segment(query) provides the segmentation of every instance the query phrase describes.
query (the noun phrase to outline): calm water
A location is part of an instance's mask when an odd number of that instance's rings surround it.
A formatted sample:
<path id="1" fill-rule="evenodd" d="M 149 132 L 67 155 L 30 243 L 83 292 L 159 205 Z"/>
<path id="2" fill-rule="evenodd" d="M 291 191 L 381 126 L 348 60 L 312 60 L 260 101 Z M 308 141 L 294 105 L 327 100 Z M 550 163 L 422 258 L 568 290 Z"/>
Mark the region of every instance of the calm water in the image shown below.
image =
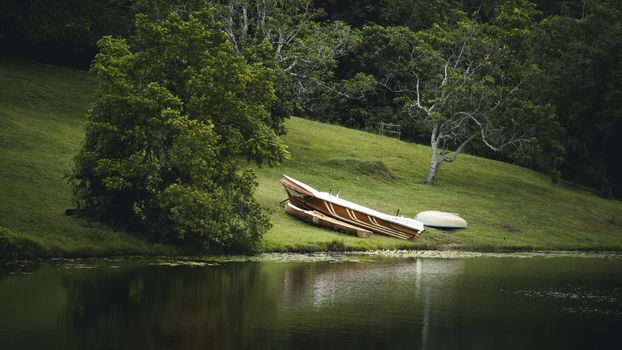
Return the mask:
<path id="1" fill-rule="evenodd" d="M 25 266 L 0 266 L 0 349 L 139 349 L 158 348 L 185 349 L 379 349 L 384 348 L 432 349 L 481 348 L 494 349 L 622 349 L 622 259 L 540 258 L 387 259 L 356 258 L 363 261 L 342 260 L 311 262 L 224 262 L 199 266 L 169 264 L 156 261 L 68 261 Z"/>

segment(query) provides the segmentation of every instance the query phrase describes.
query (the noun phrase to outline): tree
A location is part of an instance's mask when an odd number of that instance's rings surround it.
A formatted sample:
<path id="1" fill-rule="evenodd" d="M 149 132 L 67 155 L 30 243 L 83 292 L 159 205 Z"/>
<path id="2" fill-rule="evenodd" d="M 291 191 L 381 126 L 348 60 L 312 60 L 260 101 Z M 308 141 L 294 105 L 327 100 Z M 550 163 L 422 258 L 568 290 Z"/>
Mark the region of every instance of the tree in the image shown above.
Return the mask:
<path id="1" fill-rule="evenodd" d="M 546 77 L 549 73 L 534 61 L 530 53 L 534 44 L 537 20 L 541 15 L 535 5 L 527 0 L 505 0 L 484 3 L 478 2 L 479 9 L 478 17 L 487 18 L 489 25 L 489 32 L 504 49 L 505 55 L 511 58 L 510 62 L 516 62 L 520 65 L 504 66 L 506 70 L 513 70 L 512 66 L 518 66 L 518 75 L 527 78 L 526 83 L 521 85 L 520 94 L 521 99 L 530 101 L 539 107 L 539 114 L 529 117 L 532 127 L 531 138 L 521 143 L 516 147 L 503 154 L 495 154 L 486 147 L 476 143 L 469 146 L 469 151 L 483 156 L 510 160 L 517 164 L 549 174 L 555 183 L 561 175 L 560 167 L 564 160 L 565 152 L 561 139 L 563 134 L 563 129 L 558 120 L 555 108 L 542 98 Z M 520 66 L 526 67 L 529 74 L 522 73 Z"/>
<path id="2" fill-rule="evenodd" d="M 567 150 L 567 155 L 562 169 L 564 177 L 601 190 L 602 194 L 610 197 L 622 195 L 622 168 L 618 153 L 622 146 L 622 140 L 619 136 L 622 131 L 622 78 L 622 43 L 619 39 L 622 34 L 622 4 L 618 1 L 569 1 L 565 3 L 573 10 L 565 16 L 553 16 L 542 21 L 537 27 L 536 38 L 531 51 L 533 58 L 547 73 L 543 79 L 542 100 L 555 106 L 561 123 L 567 133 L 563 143 Z"/>
<path id="3" fill-rule="evenodd" d="M 76 158 L 71 176 L 76 204 L 88 217 L 147 234 L 160 241 L 182 244 L 200 250 L 239 252 L 253 252 L 258 248 L 262 235 L 270 226 L 266 212 L 253 197 L 255 178 L 252 170 L 241 168 L 241 160 L 245 158 L 252 162 L 273 164 L 287 158 L 286 148 L 270 126 L 269 106 L 274 102 L 273 71 L 259 64 L 248 64 L 243 57 L 234 55 L 228 37 L 207 7 L 196 11 L 173 12 L 153 21 L 143 14 L 137 15 L 135 33 L 130 40 L 105 37 L 98 42 L 99 50 L 91 70 L 99 81 L 98 98 L 88 115 L 85 141 Z"/>
<path id="4" fill-rule="evenodd" d="M 461 8 L 465 5 L 460 6 L 447 0 L 383 0 L 382 3 L 381 15 L 382 21 L 377 23 L 387 26 L 405 26 L 414 31 L 416 31 L 428 28 L 435 24 L 442 26 L 446 26 L 457 21 L 465 16 Z"/>
<path id="5" fill-rule="evenodd" d="M 336 95 L 343 91 L 333 81 L 333 72 L 337 64 L 337 59 L 345 54 L 357 38 L 347 24 L 338 21 L 321 23 L 313 20 L 320 15 L 313 7 L 312 0 L 269 0 L 261 1 L 239 0 L 215 0 L 209 2 L 216 10 L 216 16 L 222 23 L 236 53 L 252 61 L 260 61 L 276 70 L 279 75 L 280 82 L 278 86 L 279 110 L 274 112 L 280 114 L 297 112 L 307 113 L 316 109 L 317 104 L 323 104 L 328 97 Z"/>
<path id="6" fill-rule="evenodd" d="M 454 161 L 470 143 L 477 141 L 489 149 L 498 152 L 528 140 L 533 132 L 533 118 L 550 118 L 554 116 L 546 106 L 537 105 L 519 95 L 522 86 L 529 83 L 530 72 L 536 68 L 513 58 L 506 44 L 500 41 L 490 27 L 473 21 L 461 21 L 453 28 L 444 29 L 437 26 L 416 33 L 401 27 L 387 28 L 375 27 L 379 37 L 385 37 L 382 55 L 393 58 L 375 65 L 378 82 L 394 93 L 412 119 L 429 133 L 432 152 L 429 171 L 426 182 L 432 184 L 442 164 Z"/>
<path id="7" fill-rule="evenodd" d="M 22 55 L 49 63 L 59 64 L 65 66 L 88 67 L 96 52 L 96 41 L 104 35 L 123 35 L 131 28 L 133 12 L 131 10 L 131 3 L 135 0 L 31 0 L 27 1 L 15 0 L 3 0 L 0 4 L 0 45 L 3 49 L 3 53 L 14 55 Z"/>

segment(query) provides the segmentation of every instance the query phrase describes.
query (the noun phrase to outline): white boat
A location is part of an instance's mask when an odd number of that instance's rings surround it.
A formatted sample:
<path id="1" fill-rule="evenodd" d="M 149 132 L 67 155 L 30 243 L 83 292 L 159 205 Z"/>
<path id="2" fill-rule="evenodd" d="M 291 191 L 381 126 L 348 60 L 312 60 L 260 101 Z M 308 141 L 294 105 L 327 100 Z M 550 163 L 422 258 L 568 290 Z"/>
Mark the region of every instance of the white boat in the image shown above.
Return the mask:
<path id="1" fill-rule="evenodd" d="M 421 222 L 426 226 L 442 228 L 467 228 L 467 222 L 456 213 L 451 213 L 439 211 L 425 211 L 417 214 L 415 219 Z"/>

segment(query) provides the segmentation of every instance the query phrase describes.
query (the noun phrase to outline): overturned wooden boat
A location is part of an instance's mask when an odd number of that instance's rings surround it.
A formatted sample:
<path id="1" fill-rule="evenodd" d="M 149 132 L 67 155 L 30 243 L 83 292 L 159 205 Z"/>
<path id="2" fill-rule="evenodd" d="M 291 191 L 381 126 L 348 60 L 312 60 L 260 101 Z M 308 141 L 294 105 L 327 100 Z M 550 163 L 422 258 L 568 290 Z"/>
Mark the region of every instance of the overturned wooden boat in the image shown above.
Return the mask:
<path id="1" fill-rule="evenodd" d="M 307 185 L 288 176 L 284 175 L 281 181 L 287 192 L 291 204 L 299 208 L 307 210 L 314 210 L 343 222 L 369 230 L 373 232 L 402 239 L 409 240 L 416 238 L 424 229 L 423 225 L 420 221 L 410 218 L 388 215 L 343 199 L 326 192 L 320 192 Z"/>
<path id="2" fill-rule="evenodd" d="M 368 238 L 372 233 L 371 231 L 336 219 L 325 215 L 315 210 L 305 210 L 297 207 L 288 201 L 284 208 L 287 213 L 298 218 L 311 223 L 337 231 L 356 235 L 361 238 Z"/>
<path id="3" fill-rule="evenodd" d="M 426 226 L 442 228 L 451 228 L 449 229 L 466 228 L 468 223 L 458 214 L 431 210 L 433 211 L 427 211 L 421 212 L 416 215 L 415 219 L 420 221 Z"/>

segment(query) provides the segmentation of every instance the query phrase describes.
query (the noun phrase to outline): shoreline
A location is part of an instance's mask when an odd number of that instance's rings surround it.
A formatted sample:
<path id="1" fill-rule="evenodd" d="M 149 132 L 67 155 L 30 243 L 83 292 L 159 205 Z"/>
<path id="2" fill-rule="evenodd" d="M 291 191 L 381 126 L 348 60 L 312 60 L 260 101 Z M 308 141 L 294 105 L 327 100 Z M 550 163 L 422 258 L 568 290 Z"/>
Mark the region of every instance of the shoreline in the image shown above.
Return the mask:
<path id="1" fill-rule="evenodd" d="M 459 259 L 482 258 L 571 258 L 594 259 L 622 259 L 622 251 L 605 251 L 548 250 L 515 252 L 486 252 L 451 250 L 432 250 L 380 249 L 382 250 L 358 251 L 342 251 L 290 252 L 266 252 L 255 255 L 173 255 L 169 256 L 161 255 L 126 255 L 94 256 L 56 257 L 42 257 L 27 259 L 0 260 L 0 266 L 42 264 L 73 262 L 87 262 L 91 261 L 110 262 L 121 262 L 149 260 L 151 265 L 180 266 L 184 265 L 191 266 L 205 266 L 223 263 L 239 262 L 357 262 L 361 258 L 367 258 L 371 259 L 380 258 L 412 259 Z"/>

